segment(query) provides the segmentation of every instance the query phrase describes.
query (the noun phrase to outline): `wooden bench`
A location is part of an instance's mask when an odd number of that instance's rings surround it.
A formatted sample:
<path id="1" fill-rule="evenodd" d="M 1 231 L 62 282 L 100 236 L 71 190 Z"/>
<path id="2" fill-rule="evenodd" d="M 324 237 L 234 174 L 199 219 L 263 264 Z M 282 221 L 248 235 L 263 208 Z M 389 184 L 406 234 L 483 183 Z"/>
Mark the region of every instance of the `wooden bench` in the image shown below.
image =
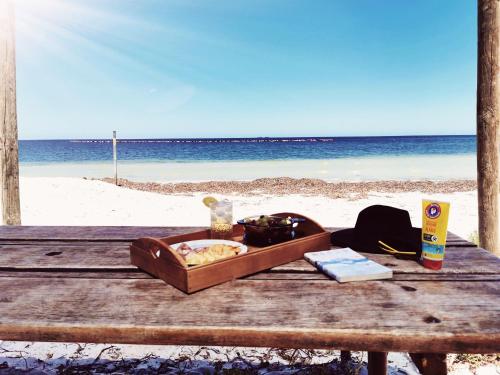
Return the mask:
<path id="1" fill-rule="evenodd" d="M 178 344 L 340 349 L 345 360 L 349 350 L 369 351 L 369 374 L 386 373 L 386 353 L 391 351 L 410 352 L 423 374 L 446 374 L 445 353 L 500 353 L 500 259 L 450 233 L 444 269 L 438 272 L 425 269 L 415 262 L 397 259 L 389 255 L 367 255 L 372 259 L 394 269 L 393 280 L 340 284 L 317 272 L 310 264 L 301 260 L 189 295 L 185 294 L 130 265 L 129 258 L 129 242 L 141 236 L 166 236 L 188 232 L 200 228 L 148 227 L 0 227 L 0 340 L 152 344 Z"/>

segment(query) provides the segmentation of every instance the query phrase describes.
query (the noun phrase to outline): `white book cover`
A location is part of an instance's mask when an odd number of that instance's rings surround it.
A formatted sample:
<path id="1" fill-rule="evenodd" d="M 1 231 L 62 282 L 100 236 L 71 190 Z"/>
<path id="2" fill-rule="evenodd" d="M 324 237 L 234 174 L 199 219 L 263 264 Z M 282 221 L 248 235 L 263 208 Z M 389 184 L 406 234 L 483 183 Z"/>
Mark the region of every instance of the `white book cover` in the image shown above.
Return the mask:
<path id="1" fill-rule="evenodd" d="M 392 278 L 393 274 L 391 269 L 370 260 L 350 248 L 337 249 L 315 252 L 304 253 L 305 259 L 315 266 L 321 271 L 341 283 L 346 282 L 353 281 L 372 280 Z"/>

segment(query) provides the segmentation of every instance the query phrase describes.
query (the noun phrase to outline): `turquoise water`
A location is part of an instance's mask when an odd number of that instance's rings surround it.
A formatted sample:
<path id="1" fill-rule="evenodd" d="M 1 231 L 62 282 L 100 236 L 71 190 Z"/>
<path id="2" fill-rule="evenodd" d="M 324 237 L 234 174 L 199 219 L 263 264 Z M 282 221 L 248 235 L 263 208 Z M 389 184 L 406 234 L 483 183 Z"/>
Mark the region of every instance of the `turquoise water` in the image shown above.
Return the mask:
<path id="1" fill-rule="evenodd" d="M 415 180 L 430 179 L 434 180 L 471 179 L 476 178 L 475 136 L 427 136 L 423 137 L 370 137 L 336 138 L 268 138 L 234 139 L 122 140 L 118 145 L 118 176 L 132 180 L 165 182 L 223 180 L 248 180 L 267 177 L 317 178 L 330 181 Z M 21 176 L 56 177 L 78 177 L 99 178 L 113 176 L 112 145 L 109 140 L 59 140 L 55 141 L 20 141 Z"/>

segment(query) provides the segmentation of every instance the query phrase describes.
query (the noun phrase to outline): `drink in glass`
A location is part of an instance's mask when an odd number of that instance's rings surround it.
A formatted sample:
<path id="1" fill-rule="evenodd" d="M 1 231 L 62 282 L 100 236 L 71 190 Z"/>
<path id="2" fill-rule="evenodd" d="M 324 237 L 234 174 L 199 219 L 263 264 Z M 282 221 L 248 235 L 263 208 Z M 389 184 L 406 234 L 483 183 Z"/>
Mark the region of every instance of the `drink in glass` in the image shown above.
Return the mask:
<path id="1" fill-rule="evenodd" d="M 210 205 L 211 225 L 211 239 L 230 239 L 232 235 L 233 224 L 232 223 L 233 218 L 232 207 L 232 202 L 228 200 L 223 200 L 214 202 Z"/>

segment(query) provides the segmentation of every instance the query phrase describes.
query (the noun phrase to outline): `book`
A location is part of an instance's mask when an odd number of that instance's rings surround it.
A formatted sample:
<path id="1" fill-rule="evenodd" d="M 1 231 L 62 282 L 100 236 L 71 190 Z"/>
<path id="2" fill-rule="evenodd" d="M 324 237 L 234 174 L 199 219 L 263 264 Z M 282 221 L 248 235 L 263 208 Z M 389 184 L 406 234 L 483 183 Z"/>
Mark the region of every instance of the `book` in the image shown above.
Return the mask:
<path id="1" fill-rule="evenodd" d="M 341 283 L 345 282 L 356 281 L 370 280 L 387 279 L 392 278 L 393 274 L 391 269 L 381 265 L 363 256 L 350 248 L 337 249 L 315 252 L 304 253 L 305 259 L 315 266 L 321 271 Z"/>

